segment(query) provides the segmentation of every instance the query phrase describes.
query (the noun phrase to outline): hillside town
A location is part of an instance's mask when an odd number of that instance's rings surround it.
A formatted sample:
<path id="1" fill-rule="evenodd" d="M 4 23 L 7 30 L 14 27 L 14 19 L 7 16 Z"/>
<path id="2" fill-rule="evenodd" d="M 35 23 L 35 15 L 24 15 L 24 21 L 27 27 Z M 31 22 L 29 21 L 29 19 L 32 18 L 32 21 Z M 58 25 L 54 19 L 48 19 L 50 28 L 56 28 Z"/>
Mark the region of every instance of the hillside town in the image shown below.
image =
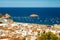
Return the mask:
<path id="1" fill-rule="evenodd" d="M 3 17 L 1 13 L 0 16 L 0 40 L 43 40 L 41 39 L 36 38 L 39 36 L 42 36 L 42 33 L 46 33 L 50 31 L 51 32 L 57 36 L 58 37 L 60 37 L 60 24 L 49 25 L 39 24 L 27 23 L 15 22 L 11 19 L 10 18 L 11 16 L 10 15 L 6 13 Z"/>

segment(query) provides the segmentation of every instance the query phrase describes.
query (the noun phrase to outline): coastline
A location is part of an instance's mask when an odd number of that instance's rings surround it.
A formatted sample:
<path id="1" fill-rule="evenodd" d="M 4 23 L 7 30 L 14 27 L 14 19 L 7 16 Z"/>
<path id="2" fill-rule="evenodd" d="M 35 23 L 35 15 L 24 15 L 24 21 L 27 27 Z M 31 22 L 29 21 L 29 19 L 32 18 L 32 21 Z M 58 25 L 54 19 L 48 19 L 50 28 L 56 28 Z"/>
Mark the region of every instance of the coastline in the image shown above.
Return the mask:
<path id="1" fill-rule="evenodd" d="M 44 24 L 42 23 L 42 24 L 39 24 L 39 23 L 29 23 L 29 22 L 17 22 L 17 23 L 38 24 L 38 25 L 55 25 L 55 24 Z M 59 22 L 58 24 L 60 24 Z M 15 21 L 16 22 L 16 21 Z"/>
<path id="2" fill-rule="evenodd" d="M 30 40 L 35 40 L 38 39 L 37 37 L 42 37 L 42 34 L 41 33 L 45 34 L 50 32 L 52 32 L 53 34 L 56 35 L 57 37 L 60 37 L 59 33 L 60 33 L 60 24 L 48 25 L 48 24 L 37 24 L 37 23 L 17 22 L 11 19 L 10 19 L 10 15 L 7 14 L 5 16 L 1 16 L 1 19 L 0 19 L 0 36 L 1 38 L 0 39 L 8 38 L 7 39 L 14 39 L 14 40 L 17 39 L 17 40 L 23 40 L 25 38 L 26 40 L 29 40 L 30 39 Z M 0 14 L 1 15 L 1 14 Z M 3 32 L 3 33 L 2 33 Z M 57 33 L 58 33 L 58 34 Z M 56 35 L 57 34 L 57 35 Z"/>

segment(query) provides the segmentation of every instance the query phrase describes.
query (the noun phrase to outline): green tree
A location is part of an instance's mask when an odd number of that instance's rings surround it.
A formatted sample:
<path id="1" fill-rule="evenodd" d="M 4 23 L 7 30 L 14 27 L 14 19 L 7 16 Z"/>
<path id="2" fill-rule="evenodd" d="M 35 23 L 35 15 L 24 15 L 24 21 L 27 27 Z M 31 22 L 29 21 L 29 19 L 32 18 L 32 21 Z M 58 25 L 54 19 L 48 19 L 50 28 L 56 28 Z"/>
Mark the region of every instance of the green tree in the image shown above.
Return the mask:
<path id="1" fill-rule="evenodd" d="M 42 40 L 46 40 L 47 38 L 46 34 L 42 33 L 41 36 Z"/>
<path id="2" fill-rule="evenodd" d="M 60 40 L 60 37 L 58 37 L 58 40 Z"/>
<path id="3" fill-rule="evenodd" d="M 57 40 L 58 38 L 56 35 L 51 32 L 47 32 L 46 34 L 42 34 L 41 36 L 42 40 Z"/>

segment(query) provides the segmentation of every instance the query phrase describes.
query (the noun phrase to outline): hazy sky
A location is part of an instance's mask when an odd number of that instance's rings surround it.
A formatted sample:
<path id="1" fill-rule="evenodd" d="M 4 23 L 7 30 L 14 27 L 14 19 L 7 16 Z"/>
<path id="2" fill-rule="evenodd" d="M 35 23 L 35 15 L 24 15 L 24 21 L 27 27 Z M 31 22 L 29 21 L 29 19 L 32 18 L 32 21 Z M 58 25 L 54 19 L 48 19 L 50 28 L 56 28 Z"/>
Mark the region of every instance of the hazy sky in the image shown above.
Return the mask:
<path id="1" fill-rule="evenodd" d="M 60 0 L 0 0 L 0 7 L 60 7 Z"/>

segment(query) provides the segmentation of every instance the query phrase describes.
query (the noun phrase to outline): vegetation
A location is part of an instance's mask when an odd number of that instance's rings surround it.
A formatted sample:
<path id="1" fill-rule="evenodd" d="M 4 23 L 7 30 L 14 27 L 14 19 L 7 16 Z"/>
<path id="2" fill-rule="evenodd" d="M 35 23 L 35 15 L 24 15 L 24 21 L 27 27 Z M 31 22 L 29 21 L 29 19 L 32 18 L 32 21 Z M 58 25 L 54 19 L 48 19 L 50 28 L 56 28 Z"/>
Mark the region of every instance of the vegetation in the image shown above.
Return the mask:
<path id="1" fill-rule="evenodd" d="M 56 35 L 51 32 L 47 32 L 47 33 L 44 34 L 44 32 L 41 36 L 42 40 L 60 40 L 60 37 L 59 39 Z"/>

